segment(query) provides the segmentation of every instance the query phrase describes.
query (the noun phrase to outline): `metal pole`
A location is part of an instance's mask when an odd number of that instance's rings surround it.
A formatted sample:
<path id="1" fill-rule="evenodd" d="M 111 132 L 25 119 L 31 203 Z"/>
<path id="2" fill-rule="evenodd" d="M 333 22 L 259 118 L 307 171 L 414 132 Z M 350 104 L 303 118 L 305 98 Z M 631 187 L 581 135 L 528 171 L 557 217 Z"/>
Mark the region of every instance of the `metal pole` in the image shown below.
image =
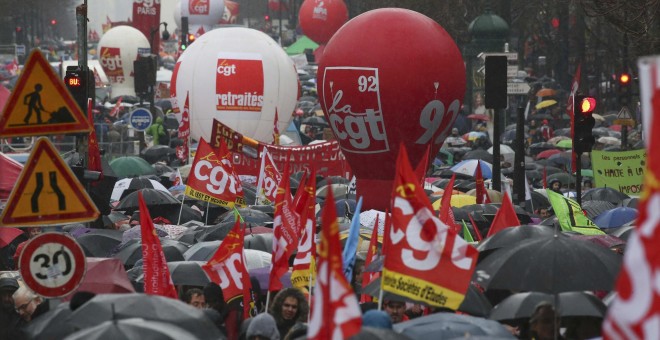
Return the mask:
<path id="1" fill-rule="evenodd" d="M 581 178 L 582 180 L 581 171 L 581 159 L 582 153 L 576 153 L 576 160 L 575 164 L 576 170 L 576 184 L 575 182 L 576 190 L 576 200 L 581 207 L 581 200 L 582 202 L 581 196 L 582 192 L 581 187 Z"/>
<path id="2" fill-rule="evenodd" d="M 524 122 L 524 113 L 525 109 L 521 104 L 517 111 L 515 147 L 514 170 L 514 201 L 518 204 L 525 201 L 525 158 L 524 160 L 525 155 Z"/>
<path id="3" fill-rule="evenodd" d="M 492 180 L 493 190 L 501 191 L 501 178 L 500 147 L 500 120 L 500 116 L 504 113 L 504 109 L 494 109 L 493 122 L 493 149 Z"/>
<path id="4" fill-rule="evenodd" d="M 84 83 L 84 88 L 85 98 L 89 98 L 89 82 L 90 78 L 88 74 L 89 70 L 87 62 L 87 0 L 84 0 L 83 4 L 76 7 L 77 32 L 78 52 L 78 65 L 81 71 L 81 75 L 85 78 Z M 86 171 L 89 161 L 88 134 L 83 133 L 76 140 L 78 141 L 77 148 L 83 159 L 83 167 Z M 88 116 L 88 105 L 81 108 L 87 118 Z M 92 121 L 88 123 L 94 128 Z"/>

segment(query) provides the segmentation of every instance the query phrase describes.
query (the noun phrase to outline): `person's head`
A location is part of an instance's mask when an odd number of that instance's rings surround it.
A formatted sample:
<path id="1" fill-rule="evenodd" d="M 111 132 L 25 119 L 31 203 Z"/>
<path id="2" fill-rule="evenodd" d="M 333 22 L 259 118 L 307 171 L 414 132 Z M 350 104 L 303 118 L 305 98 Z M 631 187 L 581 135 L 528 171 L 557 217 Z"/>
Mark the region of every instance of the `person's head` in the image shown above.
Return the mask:
<path id="1" fill-rule="evenodd" d="M 208 308 L 214 309 L 222 314 L 223 310 L 225 306 L 224 296 L 222 290 L 219 285 L 213 282 L 209 282 L 204 288 L 203 292 L 204 300 Z"/>
<path id="2" fill-rule="evenodd" d="M 538 304 L 535 308 L 530 320 L 530 330 L 531 334 L 535 339 L 544 340 L 550 340 L 555 338 L 555 332 L 559 332 L 558 318 L 556 318 L 554 307 L 550 302 L 545 301 Z"/>
<path id="3" fill-rule="evenodd" d="M 14 305 L 16 312 L 26 321 L 30 321 L 32 315 L 36 309 L 38 305 L 42 303 L 43 299 L 35 294 L 25 286 L 22 286 L 16 290 L 16 291 L 13 295 Z"/>
<path id="4" fill-rule="evenodd" d="M 584 190 L 587 190 L 592 188 L 593 187 L 592 185 L 592 181 L 590 180 L 584 180 L 582 186 Z"/>
<path id="5" fill-rule="evenodd" d="M 12 295 L 14 294 L 19 287 L 18 281 L 14 278 L 4 277 L 0 279 L 0 306 L 3 310 L 7 311 L 11 311 L 14 307 L 14 303 Z"/>
<path id="6" fill-rule="evenodd" d="M 406 306 L 404 302 L 388 300 L 383 300 L 383 306 L 384 310 L 390 317 L 393 324 L 399 323 L 399 322 L 403 321 L 404 314 L 406 309 Z"/>
<path id="7" fill-rule="evenodd" d="M 549 124 L 548 120 L 544 119 L 542 122 L 543 125 L 548 125 Z"/>
<path id="8" fill-rule="evenodd" d="M 386 329 L 392 329 L 392 320 L 389 314 L 384 311 L 376 310 L 370 310 L 363 314 L 363 326 Z"/>
<path id="9" fill-rule="evenodd" d="M 546 219 L 552 216 L 551 211 L 550 213 L 550 208 L 546 207 L 543 207 L 539 209 L 539 217 L 542 219 Z"/>
<path id="10" fill-rule="evenodd" d="M 559 180 L 555 179 L 553 180 L 551 180 L 549 184 L 551 190 L 558 192 L 559 192 L 562 186 L 561 182 Z"/>
<path id="11" fill-rule="evenodd" d="M 40 227 L 30 227 L 32 228 L 27 228 L 27 233 L 29 238 L 31 239 L 39 235 L 43 232 L 43 229 Z"/>
<path id="12" fill-rule="evenodd" d="M 451 133 L 452 136 L 457 136 L 459 135 L 459 131 L 458 128 L 452 128 Z"/>
<path id="13" fill-rule="evenodd" d="M 204 293 L 201 289 L 195 288 L 191 288 L 185 292 L 184 297 L 184 302 L 196 308 L 201 309 L 206 308 L 206 304 L 205 300 Z"/>
<path id="14" fill-rule="evenodd" d="M 276 320 L 278 324 L 285 322 L 306 321 L 308 310 L 308 304 L 303 293 L 298 288 L 285 288 L 278 293 L 275 297 L 272 305 L 270 309 L 270 312 Z"/>
<path id="15" fill-rule="evenodd" d="M 255 317 L 251 320 L 247 329 L 246 336 L 248 340 L 279 340 L 280 336 L 275 319 L 270 314 L 266 313 L 261 313 Z"/>

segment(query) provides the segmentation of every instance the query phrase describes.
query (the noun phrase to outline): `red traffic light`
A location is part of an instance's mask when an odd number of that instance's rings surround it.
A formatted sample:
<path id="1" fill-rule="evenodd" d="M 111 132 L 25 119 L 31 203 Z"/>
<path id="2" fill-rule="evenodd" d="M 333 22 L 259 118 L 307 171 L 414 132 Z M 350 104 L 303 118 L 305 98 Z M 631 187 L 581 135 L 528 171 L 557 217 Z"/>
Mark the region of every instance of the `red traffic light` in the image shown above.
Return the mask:
<path id="1" fill-rule="evenodd" d="M 264 15 L 264 20 L 268 22 L 269 20 L 270 22 L 270 16 L 268 15 Z"/>
<path id="2" fill-rule="evenodd" d="M 51 19 L 50 24 L 52 25 L 56 25 L 57 23 L 58 22 L 54 19 Z"/>
<path id="3" fill-rule="evenodd" d="M 621 73 L 619 77 L 619 80 L 620 84 L 625 85 L 629 84 L 631 80 L 631 78 L 629 74 L 627 73 Z"/>
<path id="4" fill-rule="evenodd" d="M 580 103 L 579 104 L 579 109 L 581 114 L 586 115 L 593 113 L 596 107 L 596 99 L 592 97 L 583 97 Z"/>

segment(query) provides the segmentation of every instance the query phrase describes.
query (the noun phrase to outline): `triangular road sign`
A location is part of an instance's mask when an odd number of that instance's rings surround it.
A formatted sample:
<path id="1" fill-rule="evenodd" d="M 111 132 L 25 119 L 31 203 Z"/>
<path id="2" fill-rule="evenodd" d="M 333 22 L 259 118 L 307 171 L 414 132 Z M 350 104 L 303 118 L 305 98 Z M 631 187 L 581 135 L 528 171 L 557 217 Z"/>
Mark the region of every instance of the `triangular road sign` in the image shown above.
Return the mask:
<path id="1" fill-rule="evenodd" d="M 62 134 L 84 132 L 89 132 L 91 127 L 84 114 L 63 83 L 56 74 L 52 67 L 38 50 L 34 50 L 30 55 L 0 118 L 0 137 L 29 136 L 39 136 L 51 134 Z"/>
<path id="2" fill-rule="evenodd" d="M 84 188 L 47 138 L 39 138 L 11 193 L 7 204 L 0 217 L 0 226 L 16 226 L 53 225 L 79 222 L 94 221 L 99 215 L 99 211 L 88 195 Z"/>

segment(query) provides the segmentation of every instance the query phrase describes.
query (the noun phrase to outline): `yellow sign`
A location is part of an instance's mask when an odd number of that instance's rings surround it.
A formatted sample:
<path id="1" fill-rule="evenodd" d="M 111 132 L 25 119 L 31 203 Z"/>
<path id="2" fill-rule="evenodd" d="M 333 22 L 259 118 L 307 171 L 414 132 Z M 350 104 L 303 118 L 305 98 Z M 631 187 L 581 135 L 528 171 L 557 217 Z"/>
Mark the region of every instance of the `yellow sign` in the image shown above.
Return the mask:
<path id="1" fill-rule="evenodd" d="M 39 136 L 51 134 L 61 134 L 85 132 L 89 132 L 91 127 L 83 112 L 45 58 L 38 50 L 34 50 L 29 56 L 24 68 L 9 98 L 0 118 L 0 137 L 31 136 Z"/>
<path id="2" fill-rule="evenodd" d="M 95 220 L 99 215 L 99 211 L 88 195 L 84 188 L 47 138 L 39 138 L 18 180 L 11 193 L 6 207 L 0 217 L 0 226 L 26 226 L 51 225 L 91 221 Z"/>

